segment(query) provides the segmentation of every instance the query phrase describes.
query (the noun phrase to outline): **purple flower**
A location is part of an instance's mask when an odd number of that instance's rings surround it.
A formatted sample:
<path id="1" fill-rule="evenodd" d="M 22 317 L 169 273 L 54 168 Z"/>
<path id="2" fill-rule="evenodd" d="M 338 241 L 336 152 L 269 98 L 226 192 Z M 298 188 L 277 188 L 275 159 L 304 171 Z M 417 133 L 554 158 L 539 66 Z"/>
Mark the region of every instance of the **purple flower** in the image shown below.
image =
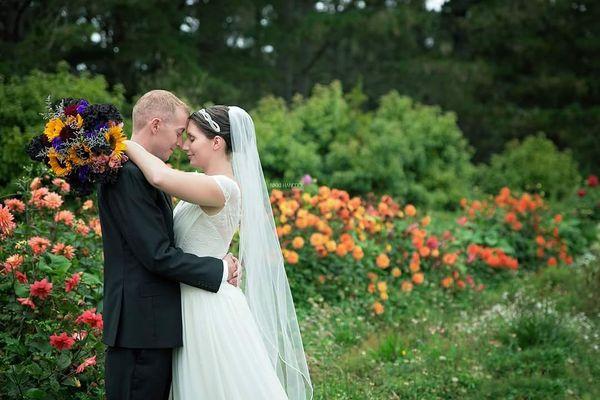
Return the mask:
<path id="1" fill-rule="evenodd" d="M 86 110 L 89 105 L 89 103 L 85 100 L 81 100 L 76 109 L 77 113 L 81 115 Z"/>
<path id="2" fill-rule="evenodd" d="M 90 170 L 89 166 L 85 165 L 78 169 L 78 177 L 81 182 L 83 182 L 87 180 Z"/>
<path id="3" fill-rule="evenodd" d="M 56 136 L 52 141 L 52 145 L 56 150 L 60 150 L 63 144 L 63 142 L 60 136 Z"/>
<path id="4" fill-rule="evenodd" d="M 301 182 L 305 185 L 309 185 L 313 182 L 313 178 L 309 175 L 307 174 L 302 177 Z"/>

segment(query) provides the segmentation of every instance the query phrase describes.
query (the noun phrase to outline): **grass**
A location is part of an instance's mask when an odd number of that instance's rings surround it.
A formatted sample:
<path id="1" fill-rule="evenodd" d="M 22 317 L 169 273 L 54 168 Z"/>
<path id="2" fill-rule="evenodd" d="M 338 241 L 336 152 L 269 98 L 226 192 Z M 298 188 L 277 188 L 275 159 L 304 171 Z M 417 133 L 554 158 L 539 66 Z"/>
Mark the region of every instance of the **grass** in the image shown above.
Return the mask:
<path id="1" fill-rule="evenodd" d="M 597 297 L 600 292 L 600 259 L 597 251 L 584 256 L 574 268 L 546 269 L 539 272 L 522 274 L 517 278 L 497 284 L 479 293 L 465 292 L 453 298 L 438 290 L 416 291 L 409 295 L 408 306 L 395 310 L 388 304 L 384 315 L 379 317 L 361 315 L 351 304 L 331 305 L 314 300 L 301 318 L 304 340 L 315 390 L 315 399 L 600 399 L 600 352 L 599 348 L 600 304 Z"/>

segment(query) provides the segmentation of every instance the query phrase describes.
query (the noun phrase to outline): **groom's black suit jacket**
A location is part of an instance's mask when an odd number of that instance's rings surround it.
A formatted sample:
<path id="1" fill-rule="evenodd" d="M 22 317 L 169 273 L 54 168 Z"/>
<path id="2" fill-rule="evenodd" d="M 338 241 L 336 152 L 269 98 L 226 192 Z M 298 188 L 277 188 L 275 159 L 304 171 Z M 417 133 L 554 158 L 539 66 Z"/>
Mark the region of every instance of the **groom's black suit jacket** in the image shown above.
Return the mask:
<path id="1" fill-rule="evenodd" d="M 139 168 L 133 162 L 128 162 L 120 169 L 117 183 L 99 185 L 98 200 L 104 252 L 104 294 L 103 313 L 104 323 L 103 342 L 109 346 L 132 348 L 170 348 L 182 346 L 182 323 L 179 282 L 213 292 L 218 292 L 223 274 L 223 260 L 210 257 L 200 257 L 185 253 L 174 245 L 172 204 L 167 195 L 150 185 Z"/>

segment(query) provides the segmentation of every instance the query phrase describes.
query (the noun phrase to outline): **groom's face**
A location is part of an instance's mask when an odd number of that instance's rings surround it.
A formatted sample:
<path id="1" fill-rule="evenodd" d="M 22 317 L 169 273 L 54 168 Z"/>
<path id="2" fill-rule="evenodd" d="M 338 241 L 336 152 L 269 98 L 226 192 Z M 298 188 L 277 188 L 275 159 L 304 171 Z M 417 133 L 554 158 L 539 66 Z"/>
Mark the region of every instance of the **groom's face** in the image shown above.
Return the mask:
<path id="1" fill-rule="evenodd" d="M 156 138 L 157 142 L 157 156 L 166 162 L 172 154 L 176 147 L 182 147 L 183 135 L 186 128 L 188 116 L 187 110 L 180 108 L 170 118 L 162 121 Z"/>

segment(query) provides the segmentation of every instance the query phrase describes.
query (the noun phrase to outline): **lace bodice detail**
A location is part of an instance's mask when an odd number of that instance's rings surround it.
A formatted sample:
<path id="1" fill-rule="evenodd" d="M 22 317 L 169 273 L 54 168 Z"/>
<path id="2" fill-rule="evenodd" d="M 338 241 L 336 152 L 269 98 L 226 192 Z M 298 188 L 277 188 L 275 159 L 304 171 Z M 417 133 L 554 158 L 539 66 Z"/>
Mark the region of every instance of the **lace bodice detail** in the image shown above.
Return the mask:
<path id="1" fill-rule="evenodd" d="M 223 192 L 225 200 L 224 206 L 217 214 L 207 214 L 200 206 L 181 200 L 174 209 L 174 230 L 176 245 L 186 252 L 201 256 L 210 256 L 222 259 L 227 253 L 234 234 L 238 230 L 241 216 L 241 195 L 239 187 L 235 181 L 224 175 L 211 175 Z"/>

